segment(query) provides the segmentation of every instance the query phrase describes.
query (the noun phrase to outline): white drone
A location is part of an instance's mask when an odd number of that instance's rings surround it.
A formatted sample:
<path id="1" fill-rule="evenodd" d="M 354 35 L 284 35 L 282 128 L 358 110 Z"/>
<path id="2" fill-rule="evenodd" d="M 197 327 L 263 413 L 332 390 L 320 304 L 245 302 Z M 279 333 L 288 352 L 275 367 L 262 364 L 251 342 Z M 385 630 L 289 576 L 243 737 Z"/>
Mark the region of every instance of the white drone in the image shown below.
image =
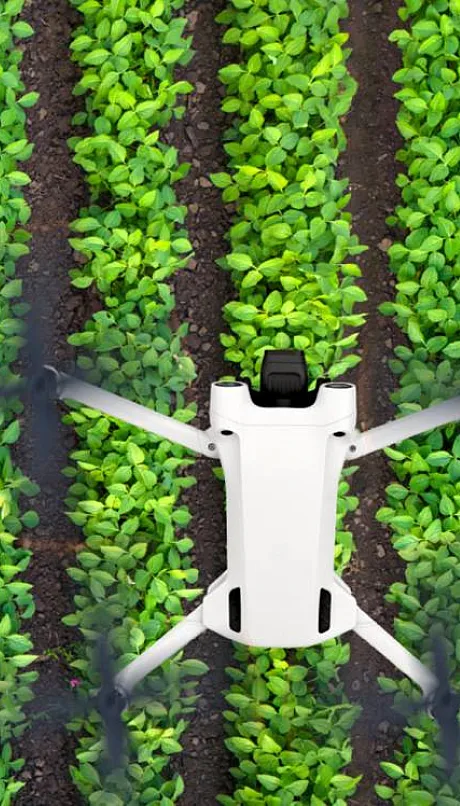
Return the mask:
<path id="1" fill-rule="evenodd" d="M 307 370 L 303 351 L 268 349 L 263 356 L 260 391 L 253 390 L 247 382 L 213 382 L 210 392 L 210 428 L 203 431 L 46 366 L 46 370 L 54 374 L 58 399 L 76 401 L 221 462 L 225 476 L 227 508 L 227 570 L 210 585 L 201 604 L 114 677 L 116 692 L 127 702 L 136 684 L 207 629 L 234 641 L 254 646 L 294 648 L 311 646 L 353 630 L 420 687 L 426 699 L 432 702 L 441 684 L 439 678 L 359 607 L 348 585 L 334 572 L 334 557 L 338 485 L 343 464 L 460 418 L 460 396 L 363 432 L 356 429 L 356 386 L 350 383 L 321 381 L 316 390 L 308 391 Z"/>

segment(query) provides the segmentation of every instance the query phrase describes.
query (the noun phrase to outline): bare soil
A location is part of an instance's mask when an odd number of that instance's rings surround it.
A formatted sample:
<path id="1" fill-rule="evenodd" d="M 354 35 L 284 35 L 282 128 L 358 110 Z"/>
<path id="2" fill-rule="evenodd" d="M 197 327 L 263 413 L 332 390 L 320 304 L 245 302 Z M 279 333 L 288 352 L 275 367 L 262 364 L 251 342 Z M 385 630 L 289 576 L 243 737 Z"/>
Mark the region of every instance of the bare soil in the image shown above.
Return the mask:
<path id="1" fill-rule="evenodd" d="M 67 334 L 79 328 L 90 314 L 89 295 L 75 292 L 70 285 L 68 271 L 75 263 L 68 241 L 68 223 L 77 217 L 79 207 L 85 203 L 85 191 L 79 170 L 73 165 L 66 141 L 71 134 L 71 116 L 79 109 L 71 89 L 79 78 L 75 66 L 70 62 L 68 46 L 77 17 L 66 0 L 41 1 L 26 6 L 24 18 L 32 24 L 36 36 L 23 44 L 22 76 L 27 89 L 40 92 L 40 100 L 28 113 L 28 137 L 35 145 L 35 151 L 25 167 L 33 181 L 26 189 L 26 197 L 32 209 L 30 255 L 18 264 L 18 274 L 23 278 L 24 298 L 32 305 L 39 300 L 45 359 L 53 365 L 62 368 L 72 357 L 72 350 L 66 343 Z M 64 501 L 67 483 L 61 471 L 74 444 L 73 431 L 61 425 L 59 442 L 47 465 L 45 481 L 36 477 L 42 489 L 32 505 L 40 516 L 40 526 L 21 535 L 21 543 L 32 550 L 31 564 L 22 579 L 32 583 L 37 612 L 26 626 L 30 631 L 38 661 L 30 667 L 40 672 L 35 688 L 34 712 L 40 709 L 40 698 L 54 691 L 56 698 L 69 689 L 71 675 L 61 652 L 80 639 L 79 632 L 62 624 L 61 617 L 73 610 L 74 585 L 66 573 L 67 566 L 75 564 L 75 552 L 82 539 L 81 532 L 66 518 Z M 83 802 L 70 779 L 69 765 L 74 762 L 74 739 L 61 725 L 40 720 L 18 741 L 18 751 L 27 761 L 20 777 L 28 783 L 14 801 L 20 806 L 45 806 L 54 802 L 77 806 Z M 32 476 L 34 448 L 29 437 L 30 411 L 25 410 L 23 437 L 19 442 L 16 457 L 24 473 Z M 50 650 L 58 651 L 55 656 L 44 654 Z"/>
<path id="2" fill-rule="evenodd" d="M 349 380 L 357 385 L 358 425 L 360 430 L 370 429 L 396 417 L 396 407 L 391 403 L 390 394 L 396 389 L 395 378 L 387 364 L 397 344 L 405 343 L 403 335 L 392 319 L 379 313 L 378 307 L 382 302 L 395 299 L 395 284 L 386 253 L 394 235 L 386 223 L 386 218 L 401 200 L 394 180 L 402 168 L 394 156 L 403 143 L 395 126 L 397 103 L 393 96 L 399 88 L 392 80 L 392 75 L 400 66 L 400 51 L 388 41 L 389 32 L 402 25 L 397 14 L 397 4 L 372 0 L 354 0 L 350 5 L 350 16 L 343 28 L 349 32 L 352 53 L 347 66 L 359 85 L 352 107 L 344 123 L 348 144 L 340 163 L 341 174 L 350 178 L 352 229 L 369 249 L 357 258 L 363 275 L 359 282 L 369 298 L 362 308 L 367 314 L 367 321 L 360 331 L 359 348 L 362 361 L 349 375 Z M 384 600 L 391 583 L 404 580 L 404 564 L 392 548 L 389 528 L 375 520 L 375 512 L 386 503 L 385 488 L 394 478 L 387 456 L 380 451 L 358 459 L 359 470 L 352 476 L 351 492 L 360 499 L 359 508 L 346 521 L 355 538 L 357 550 L 344 578 L 356 596 L 359 606 L 392 634 L 397 608 Z M 402 731 L 395 714 L 394 723 L 388 719 L 389 697 L 379 695 L 378 675 L 399 676 L 393 665 L 356 635 L 348 633 L 351 649 L 351 660 L 341 675 L 351 700 L 362 705 L 364 710 L 352 733 L 353 760 L 347 772 L 353 775 L 364 774 L 356 795 L 349 801 L 353 806 L 383 803 L 374 792 L 374 784 L 387 781 L 379 766 L 381 761 L 391 760 L 392 751 Z"/>
<path id="3" fill-rule="evenodd" d="M 176 297 L 175 322 L 190 322 L 189 333 L 183 344 L 195 362 L 198 377 L 186 395 L 188 401 L 196 401 L 198 406 L 197 428 L 209 428 L 209 400 L 211 384 L 221 376 L 238 370 L 224 361 L 218 334 L 227 330 L 222 315 L 223 304 L 236 296 L 228 275 L 215 264 L 215 260 L 225 254 L 228 248 L 224 237 L 231 223 L 229 210 L 224 208 L 219 190 L 213 186 L 208 177 L 212 173 L 226 170 L 226 156 L 222 147 L 222 135 L 229 122 L 220 108 L 225 89 L 218 79 L 218 70 L 229 60 L 228 49 L 223 53 L 220 43 L 222 28 L 213 21 L 225 3 L 221 1 L 190 0 L 184 10 L 188 20 L 187 32 L 193 35 L 194 59 L 179 75 L 191 82 L 197 90 L 189 96 L 185 118 L 170 125 L 168 139 L 178 148 L 182 159 L 192 165 L 190 173 L 177 187 L 178 197 L 188 208 L 187 227 L 195 252 L 189 268 L 175 275 L 174 286 Z M 202 697 L 183 740 L 185 752 L 175 758 L 174 766 L 185 779 L 185 791 L 178 802 L 183 806 L 215 803 L 218 793 L 231 794 L 234 785 L 228 770 L 235 760 L 224 745 L 225 729 L 222 711 L 227 707 L 222 692 L 230 686 L 224 667 L 233 665 L 232 643 L 208 631 L 186 649 L 186 656 L 202 659 L 210 668 L 208 675 L 201 679 L 199 689 Z M 198 483 L 187 490 L 182 498 L 194 515 L 188 531 L 195 543 L 194 562 L 200 570 L 200 586 L 206 587 L 226 569 L 225 491 L 222 484 L 211 471 L 220 464 L 203 456 L 192 469 Z"/>

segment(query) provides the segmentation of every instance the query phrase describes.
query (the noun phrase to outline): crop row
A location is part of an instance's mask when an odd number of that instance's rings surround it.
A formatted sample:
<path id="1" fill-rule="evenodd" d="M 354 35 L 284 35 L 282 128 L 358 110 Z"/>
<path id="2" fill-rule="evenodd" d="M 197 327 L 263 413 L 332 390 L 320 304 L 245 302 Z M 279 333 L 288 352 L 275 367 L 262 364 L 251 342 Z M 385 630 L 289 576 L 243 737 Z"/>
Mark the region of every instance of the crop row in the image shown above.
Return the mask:
<path id="1" fill-rule="evenodd" d="M 351 232 L 351 215 L 344 210 L 351 196 L 346 192 L 348 179 L 335 179 L 337 161 L 347 142 L 339 120 L 348 111 L 357 85 L 345 68 L 349 50 L 344 47 L 348 36 L 340 31 L 340 19 L 348 15 L 347 3 L 327 0 L 306 4 L 293 0 L 234 0 L 216 19 L 226 27 L 222 43 L 240 46 L 239 61 L 220 70 L 220 77 L 227 90 L 222 109 L 232 117 L 223 142 L 228 158 L 228 171 L 210 176 L 222 192 L 223 202 L 235 204 L 236 214 L 228 236 L 230 251 L 217 263 L 230 274 L 239 298 L 224 305 L 224 315 L 231 331 L 220 335 L 226 358 L 240 366 L 240 374 L 256 387 L 264 350 L 295 348 L 305 352 L 311 383 L 326 375 L 333 379 L 359 363 L 359 356 L 346 350 L 357 344 L 358 332 L 345 332 L 364 323 L 365 315 L 353 313 L 354 304 L 367 298 L 354 279 L 362 275 L 356 263 L 345 262 L 365 249 Z M 350 729 L 360 710 L 345 701 L 338 668 L 349 660 L 349 645 L 334 638 L 317 647 L 292 651 L 237 646 L 234 654 L 238 665 L 227 670 L 232 682 L 226 698 L 230 708 L 224 712 L 228 735 L 226 743 L 237 761 L 231 772 L 236 780 L 233 796 L 219 795 L 219 801 L 226 806 L 243 803 L 282 806 L 299 803 L 344 805 L 361 780 L 342 773 L 351 760 Z M 349 495 L 348 478 L 357 468 L 344 469 L 339 489 L 335 566 L 341 574 L 354 549 L 352 534 L 344 529 L 343 518 L 359 504 L 357 498 Z"/>
<path id="2" fill-rule="evenodd" d="M 14 740 L 19 738 L 28 725 L 22 706 L 33 698 L 31 684 L 37 679 L 37 672 L 26 669 L 38 657 L 31 654 L 32 644 L 29 634 L 22 632 L 25 620 L 31 617 L 35 609 L 30 585 L 19 578 L 30 562 L 31 552 L 18 546 L 17 539 L 24 528 L 31 528 L 39 522 L 36 513 L 24 506 L 24 497 L 34 497 L 39 490 L 37 485 L 23 475 L 12 455 L 13 446 L 19 439 L 21 430 L 19 416 L 24 408 L 18 398 L 10 397 L 0 410 L 0 715 L 0 800 L 3 806 L 9 806 L 14 796 L 25 784 L 16 777 L 24 764 L 23 758 L 15 758 Z M 22 300 L 22 282 L 16 275 L 16 260 L 30 252 L 27 243 L 30 236 L 23 227 L 28 223 L 31 212 L 21 189 L 31 181 L 19 164 L 28 159 L 34 147 L 28 142 L 26 132 L 26 110 L 37 101 L 37 93 L 26 93 L 20 71 L 22 52 L 16 42 L 34 34 L 31 25 L 18 18 L 23 6 L 23 0 L 9 0 L 0 4 L 0 231 L 0 383 L 2 387 L 19 379 L 14 367 L 24 341 L 25 315 L 29 308 Z"/>
<path id="3" fill-rule="evenodd" d="M 193 89 L 189 82 L 173 80 L 174 67 L 187 64 L 192 55 L 190 39 L 183 35 L 186 19 L 176 14 L 184 0 L 116 0 L 102 5 L 90 0 L 73 0 L 73 5 L 83 16 L 70 44 L 74 59 L 83 70 L 74 94 L 84 98 L 84 111 L 77 113 L 72 122 L 90 132 L 70 138 L 69 145 L 86 176 L 91 201 L 71 226 L 75 234 L 69 241 L 84 262 L 70 272 L 73 286 L 96 289 L 102 308 L 87 321 L 82 331 L 68 338 L 77 349 L 78 364 L 94 383 L 184 422 L 194 420 L 196 405 L 185 406 L 183 390 L 197 376 L 191 360 L 180 348 L 188 327 L 185 323 L 174 333 L 167 324 L 175 303 L 168 280 L 190 260 L 191 248 L 184 225 L 186 209 L 177 203 L 173 185 L 187 173 L 189 166 L 178 161 L 177 150 L 161 142 L 161 128 L 184 112 L 177 99 Z M 191 513 L 178 503 L 181 491 L 197 482 L 195 478 L 182 472 L 196 461 L 185 448 L 76 404 L 64 419 L 74 426 L 79 443 L 65 472 L 70 480 L 67 503 L 69 517 L 83 529 L 87 543 L 70 575 L 79 585 L 75 612 L 63 618 L 67 625 L 78 626 L 86 642 L 71 665 L 82 678 L 81 689 L 98 686 L 90 660 L 96 625 L 105 617 L 118 667 L 122 668 L 184 616 L 184 605 L 201 594 L 190 555 L 192 539 L 177 534 L 190 523 Z M 79 731 L 78 765 L 70 771 L 79 790 L 93 805 L 122 806 L 126 803 L 173 804 L 183 791 L 183 779 L 170 769 L 171 756 L 182 751 L 180 739 L 198 697 L 196 677 L 208 670 L 204 663 L 175 657 L 149 678 L 149 694 L 128 711 L 130 761 L 126 772 L 100 777 L 98 763 L 102 748 L 100 720 L 95 712 L 86 722 L 76 721 L 70 726 Z"/>
<path id="4" fill-rule="evenodd" d="M 396 280 L 396 301 L 380 306 L 383 313 L 395 317 L 408 342 L 396 348 L 390 364 L 400 383 L 391 398 L 403 415 L 460 393 L 459 272 L 460 179 L 458 173 L 460 150 L 458 145 L 460 101 L 458 42 L 460 34 L 460 3 L 456 0 L 407 0 L 398 13 L 407 26 L 393 32 L 390 38 L 401 49 L 403 64 L 393 79 L 403 87 L 395 94 L 400 103 L 396 124 L 405 141 L 397 156 L 406 169 L 396 179 L 402 198 L 389 222 L 406 234 L 389 249 L 390 266 Z M 395 622 L 395 636 L 424 661 L 430 664 L 429 635 L 433 622 L 441 622 L 446 637 L 454 686 L 460 683 L 460 538 L 458 514 L 460 502 L 460 433 L 456 422 L 405 441 L 386 451 L 397 479 L 386 488 L 387 504 L 377 512 L 377 519 L 390 525 L 394 548 L 406 563 L 405 582 L 392 584 L 387 599 L 399 605 L 399 615 Z M 460 777 L 457 769 L 450 783 L 443 782 L 443 761 L 439 754 L 437 724 L 425 713 L 411 719 L 400 748 L 395 753 L 394 761 L 381 764 L 389 782 L 376 786 L 378 796 L 399 806 L 458 806 Z M 381 684 L 398 698 L 417 690 L 407 679 L 397 682 L 384 679 Z"/>

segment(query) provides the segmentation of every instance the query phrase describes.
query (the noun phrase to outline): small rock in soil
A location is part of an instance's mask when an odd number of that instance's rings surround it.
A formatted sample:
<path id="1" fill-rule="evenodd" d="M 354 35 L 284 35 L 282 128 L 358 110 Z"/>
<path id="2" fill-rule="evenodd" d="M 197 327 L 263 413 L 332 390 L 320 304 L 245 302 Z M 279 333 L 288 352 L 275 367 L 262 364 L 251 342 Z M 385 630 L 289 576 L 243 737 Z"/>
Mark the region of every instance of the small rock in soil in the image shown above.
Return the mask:
<path id="1" fill-rule="evenodd" d="M 384 237 L 378 244 L 378 248 L 383 252 L 387 252 L 390 247 L 393 243 L 391 239 L 387 237 Z"/>

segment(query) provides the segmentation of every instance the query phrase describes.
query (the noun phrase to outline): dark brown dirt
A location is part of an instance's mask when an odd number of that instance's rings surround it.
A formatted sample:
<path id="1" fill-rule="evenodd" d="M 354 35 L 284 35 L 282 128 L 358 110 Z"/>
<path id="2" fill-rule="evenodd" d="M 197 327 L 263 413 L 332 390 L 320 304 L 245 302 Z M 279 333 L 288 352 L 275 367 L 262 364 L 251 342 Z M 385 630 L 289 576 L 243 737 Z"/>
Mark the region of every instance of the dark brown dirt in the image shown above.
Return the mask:
<path id="1" fill-rule="evenodd" d="M 68 241 L 68 223 L 77 216 L 78 209 L 85 201 L 82 179 L 79 170 L 73 165 L 66 141 L 71 133 L 71 117 L 78 107 L 70 91 L 78 78 L 75 67 L 69 60 L 68 44 L 76 15 L 65 0 L 30 4 L 24 15 L 35 29 L 35 37 L 23 44 L 22 76 L 27 89 L 40 92 L 39 103 L 29 111 L 28 138 L 36 144 L 34 154 L 25 166 L 33 180 L 26 190 L 26 197 L 33 210 L 29 228 L 32 233 L 31 254 L 18 264 L 18 274 L 23 278 L 24 298 L 31 303 L 39 300 L 46 360 L 61 369 L 71 356 L 71 349 L 66 342 L 66 335 L 79 327 L 91 313 L 85 306 L 89 296 L 73 292 L 67 272 L 75 264 Z M 67 483 L 61 472 L 67 463 L 68 452 L 73 446 L 73 433 L 61 424 L 59 444 L 48 462 L 46 480 L 40 493 L 32 505 L 41 517 L 39 527 L 22 533 L 21 542 L 33 551 L 29 570 L 21 577 L 32 584 L 37 613 L 25 626 L 31 633 L 35 652 L 41 658 L 30 667 L 39 670 L 39 679 L 34 686 L 34 710 L 40 709 L 40 698 L 54 690 L 57 699 L 61 692 L 68 691 L 71 674 L 61 655 L 56 658 L 43 654 L 50 650 L 60 651 L 79 639 L 79 631 L 63 626 L 60 618 L 73 610 L 73 584 L 64 569 L 75 562 L 75 551 L 82 535 L 66 517 L 64 501 Z M 51 802 L 75 806 L 82 802 L 70 778 L 68 767 L 74 760 L 74 739 L 59 723 L 50 725 L 40 720 L 18 742 L 17 752 L 27 760 L 20 777 L 28 783 L 14 800 L 18 806 L 48 806 Z M 16 458 L 24 473 L 32 474 L 33 447 L 26 433 L 30 426 L 30 411 L 26 410 L 24 418 L 24 436 L 19 442 Z"/>
<path id="2" fill-rule="evenodd" d="M 225 90 L 216 76 L 230 49 L 221 47 L 222 28 L 213 21 L 225 3 L 220 0 L 213 2 L 191 1 L 184 8 L 189 22 L 186 32 L 193 35 L 194 59 L 178 76 L 189 80 L 196 89 L 189 97 L 185 118 L 171 125 L 168 139 L 178 148 L 181 159 L 193 165 L 188 177 L 177 186 L 178 197 L 188 208 L 187 227 L 195 252 L 189 268 L 176 274 L 174 280 L 176 303 L 174 317 L 176 324 L 185 321 L 192 323 L 183 345 L 195 362 L 198 376 L 186 395 L 187 401 L 197 401 L 198 413 L 195 423 L 201 430 L 209 427 L 209 400 L 211 384 L 221 376 L 239 370 L 223 360 L 223 350 L 219 342 L 218 334 L 226 329 L 222 315 L 223 305 L 236 295 L 229 276 L 213 262 L 229 250 L 224 237 L 230 226 L 229 212 L 221 202 L 221 193 L 208 179 L 209 173 L 226 170 L 226 157 L 221 144 L 224 129 L 229 125 L 228 116 L 221 112 L 220 105 Z M 221 692 L 230 685 L 224 668 L 234 662 L 231 642 L 208 631 L 186 649 L 186 657 L 199 658 L 208 664 L 210 671 L 200 682 L 199 692 L 203 695 L 183 737 L 184 752 L 174 760 L 175 768 L 184 777 L 185 791 L 179 802 L 183 806 L 194 806 L 198 803 L 212 804 L 219 793 L 230 794 L 234 786 L 229 771 L 234 759 L 224 745 L 225 732 L 222 710 L 227 706 Z M 206 589 L 226 568 L 226 534 L 223 486 L 211 470 L 219 464 L 202 457 L 191 470 L 198 482 L 181 497 L 194 516 L 187 531 L 195 542 L 194 562 L 200 573 L 200 586 Z"/>
<path id="3" fill-rule="evenodd" d="M 357 386 L 358 424 L 359 430 L 367 430 L 395 417 L 396 410 L 389 398 L 395 387 L 395 378 L 387 364 L 395 346 L 403 341 L 401 332 L 390 318 L 380 314 L 376 308 L 384 301 L 395 299 L 394 280 L 389 268 L 386 252 L 394 236 L 384 220 L 399 202 L 399 191 L 395 185 L 395 179 L 402 166 L 395 161 L 395 151 L 403 145 L 395 126 L 397 103 L 393 96 L 398 87 L 392 80 L 392 75 L 400 66 L 400 51 L 387 40 L 390 32 L 401 25 L 395 4 L 363 0 L 350 3 L 350 17 L 344 29 L 350 32 L 349 44 L 353 51 L 347 66 L 360 85 L 344 125 L 349 145 L 341 161 L 341 174 L 350 178 L 351 202 L 349 208 L 353 216 L 353 230 L 370 249 L 357 258 L 363 274 L 358 284 L 367 292 L 368 301 L 360 308 L 368 313 L 367 323 L 360 330 L 360 353 L 363 360 L 348 376 Z M 347 521 L 357 543 L 357 551 L 344 577 L 356 596 L 359 606 L 391 633 L 397 608 L 383 599 L 391 583 L 404 580 L 404 564 L 391 546 L 390 529 L 375 520 L 375 512 L 386 503 L 385 488 L 394 479 L 387 456 L 381 450 L 356 461 L 360 468 L 352 478 L 351 493 L 358 496 L 361 505 Z M 374 792 L 374 785 L 386 779 L 379 767 L 379 761 L 389 760 L 401 729 L 384 719 L 389 706 L 388 697 L 378 697 L 377 675 L 400 676 L 394 667 L 357 636 L 350 634 L 351 660 L 342 673 L 350 699 L 363 705 L 364 711 L 352 732 L 353 761 L 348 771 L 352 775 L 365 774 L 350 804 L 362 806 L 381 802 Z"/>

